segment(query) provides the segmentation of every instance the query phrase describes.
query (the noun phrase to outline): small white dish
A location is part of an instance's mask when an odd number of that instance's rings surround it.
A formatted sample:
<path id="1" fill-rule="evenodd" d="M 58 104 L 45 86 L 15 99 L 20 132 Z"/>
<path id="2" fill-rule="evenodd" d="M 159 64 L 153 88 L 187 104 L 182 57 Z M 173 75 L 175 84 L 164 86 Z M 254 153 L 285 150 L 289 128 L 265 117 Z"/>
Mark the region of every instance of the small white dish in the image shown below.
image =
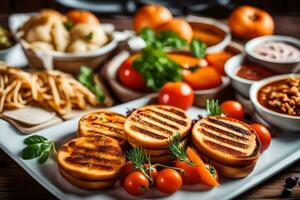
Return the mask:
<path id="1" fill-rule="evenodd" d="M 253 52 L 253 48 L 260 44 L 261 44 L 268 41 L 277 41 L 284 42 L 290 44 L 294 46 L 300 50 L 300 40 L 292 37 L 287 36 L 275 35 L 272 35 L 268 36 L 263 36 L 255 38 L 251 40 L 246 43 L 245 48 L 246 53 L 250 59 L 251 60 L 260 64 L 261 64 L 275 72 L 282 73 L 300 73 L 300 57 L 296 59 L 286 60 L 280 60 L 278 61 L 267 59 Z"/>
<path id="2" fill-rule="evenodd" d="M 248 98 L 249 98 L 249 91 L 251 86 L 255 81 L 242 78 L 236 75 L 241 66 L 246 60 L 246 56 L 244 54 L 240 54 L 231 58 L 225 63 L 225 67 L 224 68 L 225 72 L 230 79 L 230 83 L 235 90 L 244 96 Z"/>
<path id="3" fill-rule="evenodd" d="M 266 85 L 275 81 L 276 81 L 292 77 L 300 77 L 300 74 L 286 74 L 282 75 L 279 75 L 270 77 L 256 82 L 251 86 L 250 91 L 250 98 L 253 105 L 255 109 L 262 118 L 269 123 L 277 127 L 288 130 L 295 131 L 300 131 L 300 116 L 293 116 L 273 111 L 265 107 L 258 102 L 257 95 L 259 90 Z"/>

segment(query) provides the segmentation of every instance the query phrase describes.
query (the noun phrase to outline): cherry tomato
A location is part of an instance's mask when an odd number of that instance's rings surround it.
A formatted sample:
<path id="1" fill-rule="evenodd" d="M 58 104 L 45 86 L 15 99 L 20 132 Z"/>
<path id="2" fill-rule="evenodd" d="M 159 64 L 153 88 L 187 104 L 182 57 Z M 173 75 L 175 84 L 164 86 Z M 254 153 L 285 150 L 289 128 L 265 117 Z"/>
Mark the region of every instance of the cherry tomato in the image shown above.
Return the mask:
<path id="1" fill-rule="evenodd" d="M 161 192 L 168 193 L 173 193 L 180 189 L 182 185 L 182 179 L 180 175 L 176 170 L 168 168 L 166 168 L 159 172 L 155 180 L 156 184 L 156 186 Z"/>
<path id="2" fill-rule="evenodd" d="M 121 171 L 119 177 L 119 178 L 121 185 L 123 185 L 126 177 L 131 173 L 135 171 L 137 171 L 139 170 L 135 168 L 131 161 L 128 161 L 121 169 Z M 154 181 L 158 173 L 157 169 L 155 167 L 151 167 L 151 175 L 153 179 Z M 149 166 L 150 165 L 146 164 L 147 172 L 148 174 L 149 170 Z"/>
<path id="3" fill-rule="evenodd" d="M 255 130 L 260 140 L 262 146 L 261 148 L 261 152 L 265 151 L 269 146 L 271 142 L 272 137 L 271 134 L 268 129 L 264 126 L 260 124 L 251 124 L 250 126 Z"/>
<path id="4" fill-rule="evenodd" d="M 133 162 L 128 161 L 121 169 L 120 173 L 119 178 L 121 185 L 123 185 L 125 180 L 128 175 L 134 171 L 136 171 L 136 170 L 133 164 L 131 163 Z"/>
<path id="5" fill-rule="evenodd" d="M 122 64 L 118 70 L 118 77 L 122 84 L 127 87 L 134 90 L 140 90 L 145 89 L 146 85 L 144 80 L 141 74 L 140 74 L 133 68 L 132 63 L 135 58 L 136 58 L 137 54 L 135 54 L 126 59 Z"/>
<path id="6" fill-rule="evenodd" d="M 183 180 L 183 183 L 187 185 L 191 185 L 198 184 L 200 181 L 201 180 L 199 175 L 198 174 L 197 167 L 190 165 L 187 163 L 186 162 L 177 160 L 175 163 L 175 167 L 185 170 L 183 174 L 180 174 Z"/>
<path id="7" fill-rule="evenodd" d="M 205 166 L 210 173 L 215 179 L 216 180 L 217 180 L 218 182 L 219 178 L 217 171 L 214 166 L 211 165 L 207 163 L 206 162 Z"/>
<path id="8" fill-rule="evenodd" d="M 243 120 L 244 118 L 244 109 L 242 105 L 238 102 L 237 101 L 229 100 L 230 101 L 226 101 L 221 104 L 221 109 L 226 116 L 232 118 L 240 120 Z"/>
<path id="9" fill-rule="evenodd" d="M 125 189 L 129 194 L 137 196 L 143 195 L 145 192 L 149 190 L 149 181 L 145 175 L 138 171 L 135 171 L 131 173 L 125 178 L 124 185 L 123 185 Z"/>
<path id="10" fill-rule="evenodd" d="M 194 94 L 192 88 L 187 84 L 183 82 L 170 82 L 165 84 L 162 88 L 159 93 L 159 104 L 162 104 L 174 106 L 185 110 L 189 108 L 193 103 L 194 99 Z"/>

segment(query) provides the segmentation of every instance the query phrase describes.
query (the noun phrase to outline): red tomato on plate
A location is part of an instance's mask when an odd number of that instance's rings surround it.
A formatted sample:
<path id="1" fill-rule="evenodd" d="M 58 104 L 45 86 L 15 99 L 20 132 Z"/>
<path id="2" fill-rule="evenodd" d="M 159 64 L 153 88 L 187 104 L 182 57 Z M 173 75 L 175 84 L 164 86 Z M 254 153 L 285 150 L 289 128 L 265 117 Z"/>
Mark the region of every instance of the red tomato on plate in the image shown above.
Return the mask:
<path id="1" fill-rule="evenodd" d="M 140 90 L 145 89 L 146 85 L 142 75 L 135 70 L 132 65 L 133 60 L 136 58 L 137 54 L 133 55 L 132 55 L 124 61 L 118 70 L 118 77 L 121 83 L 125 86 L 131 89 L 136 90 Z"/>
<path id="2" fill-rule="evenodd" d="M 185 110 L 189 108 L 193 103 L 194 99 L 194 93 L 191 87 L 187 84 L 183 82 L 170 82 L 165 84 L 162 88 L 159 93 L 159 104 L 174 106 Z"/>
<path id="3" fill-rule="evenodd" d="M 271 138 L 272 138 L 271 134 L 268 129 L 264 126 L 260 124 L 259 124 L 255 123 L 257 124 L 252 124 L 250 125 L 256 132 L 260 140 L 262 146 L 261 148 L 261 152 L 265 151 L 269 146 L 271 142 Z"/>
<path id="4" fill-rule="evenodd" d="M 237 101 L 229 100 L 224 102 L 220 105 L 222 112 L 228 117 L 240 120 L 243 120 L 244 118 L 244 109 L 242 105 L 238 102 Z"/>

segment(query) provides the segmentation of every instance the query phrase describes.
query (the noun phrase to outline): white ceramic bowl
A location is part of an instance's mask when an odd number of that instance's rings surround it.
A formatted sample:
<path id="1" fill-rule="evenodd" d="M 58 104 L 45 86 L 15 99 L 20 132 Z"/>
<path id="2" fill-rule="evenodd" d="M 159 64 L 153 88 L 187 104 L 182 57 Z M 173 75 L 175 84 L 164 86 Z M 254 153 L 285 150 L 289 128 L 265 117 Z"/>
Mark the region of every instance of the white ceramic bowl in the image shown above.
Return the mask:
<path id="1" fill-rule="evenodd" d="M 272 35 L 268 36 L 264 36 L 258 37 L 247 42 L 245 46 L 245 50 L 249 58 L 253 61 L 261 64 L 274 71 L 274 72 L 281 73 L 293 73 L 300 72 L 300 58 L 288 60 L 280 61 L 269 60 L 254 53 L 253 50 L 254 47 L 264 42 L 271 41 L 279 41 L 288 43 L 295 46 L 296 47 L 300 50 L 300 40 L 292 37 L 286 36 L 275 35 Z"/>
<path id="2" fill-rule="evenodd" d="M 273 111 L 263 106 L 258 102 L 257 97 L 258 91 L 264 86 L 275 81 L 281 80 L 284 79 L 291 77 L 299 77 L 300 79 L 300 74 L 286 74 L 282 75 L 279 75 L 270 77 L 259 81 L 254 83 L 251 87 L 250 90 L 250 98 L 253 105 L 255 109 L 262 118 L 269 123 L 276 127 L 277 127 L 288 130 L 295 131 L 300 131 L 300 116 L 292 116 Z"/>
<path id="3" fill-rule="evenodd" d="M 28 60 L 29 66 L 36 69 L 41 69 L 45 68 L 47 69 L 52 68 L 75 75 L 79 72 L 81 66 L 84 65 L 91 67 L 92 69 L 96 69 L 108 57 L 117 46 L 118 42 L 118 38 L 115 37 L 114 32 L 114 26 L 111 24 L 101 24 L 107 35 L 110 39 L 108 43 L 98 49 L 91 51 L 79 53 L 73 53 L 53 51 L 49 51 L 45 52 L 32 49 L 30 44 L 27 43 L 22 37 L 18 30 L 28 19 L 37 13 L 21 13 L 19 14 L 14 14 L 9 16 L 9 25 L 10 29 L 15 36 L 17 40 L 19 40 L 26 56 Z"/>
<path id="4" fill-rule="evenodd" d="M 243 54 L 239 54 L 229 59 L 225 64 L 225 72 L 228 76 L 230 79 L 230 83 L 235 90 L 239 93 L 248 98 L 249 98 L 249 91 L 251 86 L 255 81 L 242 78 L 236 75 L 241 66 L 246 60 L 247 59 L 245 55 Z"/>

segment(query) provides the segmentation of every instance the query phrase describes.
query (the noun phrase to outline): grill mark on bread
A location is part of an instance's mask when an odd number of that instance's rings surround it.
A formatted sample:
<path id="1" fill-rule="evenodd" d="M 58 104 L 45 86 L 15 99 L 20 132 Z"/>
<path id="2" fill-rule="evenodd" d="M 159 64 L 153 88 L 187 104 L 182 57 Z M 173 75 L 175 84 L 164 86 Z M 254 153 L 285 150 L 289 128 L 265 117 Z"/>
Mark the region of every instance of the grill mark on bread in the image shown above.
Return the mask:
<path id="1" fill-rule="evenodd" d="M 187 126 L 187 122 L 173 117 L 163 113 L 150 109 L 147 109 L 145 110 L 156 114 L 157 115 L 169 120 L 172 121 L 176 122 L 176 123 L 181 125 L 183 126 Z"/>
<path id="2" fill-rule="evenodd" d="M 150 131 L 134 125 L 133 126 L 132 124 L 131 129 L 146 135 L 157 139 L 168 139 L 168 137 L 160 135 L 157 134 Z"/>
<path id="3" fill-rule="evenodd" d="M 158 109 L 166 111 L 174 114 L 182 118 L 186 119 L 188 117 L 185 115 L 186 114 L 182 112 L 173 108 L 168 109 L 163 107 L 157 106 Z"/>
<path id="4" fill-rule="evenodd" d="M 125 121 L 124 119 L 124 121 L 120 121 L 116 119 L 109 119 L 105 118 L 105 121 L 103 120 L 98 116 L 89 116 L 81 120 L 84 122 L 88 122 L 87 123 L 91 122 L 91 123 L 95 122 L 100 123 L 104 123 L 108 122 L 109 123 L 113 123 L 123 125 Z"/>
<path id="5" fill-rule="evenodd" d="M 73 165 L 79 165 L 80 167 L 84 166 L 85 167 L 91 168 L 95 168 L 108 171 L 112 171 L 114 169 L 110 166 L 99 164 L 93 164 L 89 162 L 84 161 L 83 162 L 81 158 L 77 157 L 68 157 L 64 160 L 67 162 L 72 164 Z"/>
<path id="6" fill-rule="evenodd" d="M 85 136 L 92 135 L 90 136 L 99 135 L 103 135 L 114 138 L 116 140 L 119 142 L 123 142 L 125 140 L 125 136 L 121 135 L 117 134 L 119 135 L 108 134 L 100 131 L 91 130 L 88 130 L 84 131 L 83 135 Z"/>
<path id="7" fill-rule="evenodd" d="M 219 125 L 230 129 L 234 131 L 239 132 L 246 135 L 250 135 L 251 133 L 249 131 L 234 125 L 228 123 L 220 120 L 211 118 L 210 117 L 206 119 L 208 120 L 208 121 L 214 124 L 218 124 Z"/>
<path id="8" fill-rule="evenodd" d="M 179 130 L 179 127 L 176 126 L 172 124 L 167 123 L 167 122 L 154 117 L 145 113 L 142 112 L 144 111 L 140 111 L 139 113 L 138 111 L 138 114 L 144 117 L 159 123 L 165 126 L 167 126 L 173 129 L 178 130 Z"/>
<path id="9" fill-rule="evenodd" d="M 232 155 L 236 157 L 241 157 L 246 156 L 246 154 L 237 150 L 235 150 L 231 148 L 218 144 L 212 141 L 205 140 L 204 143 L 205 143 L 214 149 L 221 151 L 228 154 Z"/>
<path id="10" fill-rule="evenodd" d="M 111 167 L 112 169 L 114 165 L 118 165 L 122 163 L 121 162 L 119 159 L 112 159 L 104 158 L 99 156 L 88 154 L 77 152 L 73 152 L 75 153 L 71 153 L 70 156 L 66 157 L 75 158 L 83 162 L 90 162 L 91 164 L 95 164 L 92 162 L 97 162 L 103 164 L 101 165 L 106 165 Z"/>
<path id="11" fill-rule="evenodd" d="M 75 146 L 73 151 L 72 154 L 76 154 L 76 152 L 82 151 L 86 154 L 90 154 L 105 153 L 109 155 L 115 156 L 117 157 L 121 157 L 122 155 L 122 153 L 119 148 L 112 146 L 98 146 L 94 148 L 91 148 L 79 146 Z"/>
<path id="12" fill-rule="evenodd" d="M 219 128 L 205 123 L 206 122 L 202 122 L 201 124 L 200 122 L 200 126 L 203 128 L 209 129 L 214 131 L 225 135 L 229 137 L 233 138 L 247 142 L 248 140 L 248 138 L 239 136 L 240 135 L 237 135 L 226 130 L 222 129 Z"/>
<path id="13" fill-rule="evenodd" d="M 100 124 L 96 123 L 92 123 L 91 126 L 98 127 L 98 126 L 106 128 L 107 130 L 112 131 L 119 134 L 124 134 L 124 130 L 122 129 L 117 128 L 109 126 L 109 125 Z"/>
<path id="14" fill-rule="evenodd" d="M 137 115 L 133 117 L 132 118 L 133 121 L 141 124 L 152 128 L 156 130 L 160 131 L 166 134 L 171 135 L 173 134 L 173 132 L 169 130 L 162 127 L 156 125 L 147 121 L 143 120 L 140 116 Z"/>
<path id="15" fill-rule="evenodd" d="M 200 129 L 201 132 L 208 137 L 212 138 L 221 142 L 223 142 L 231 145 L 237 147 L 244 149 L 249 148 L 249 145 L 241 143 L 240 142 L 225 138 L 223 138 L 217 135 L 213 134 L 208 131 L 207 131 L 204 129 Z"/>

